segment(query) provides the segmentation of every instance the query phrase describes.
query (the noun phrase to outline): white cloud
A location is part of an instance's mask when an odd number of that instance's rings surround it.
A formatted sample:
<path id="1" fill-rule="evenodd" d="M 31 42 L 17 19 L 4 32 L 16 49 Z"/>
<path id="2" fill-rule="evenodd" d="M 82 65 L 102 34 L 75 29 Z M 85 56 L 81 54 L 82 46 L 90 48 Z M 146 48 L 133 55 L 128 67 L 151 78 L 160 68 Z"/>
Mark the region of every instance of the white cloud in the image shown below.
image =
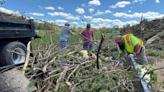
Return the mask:
<path id="1" fill-rule="evenodd" d="M 37 21 L 34 22 L 41 23 L 45 23 L 42 21 L 37 20 Z"/>
<path id="2" fill-rule="evenodd" d="M 91 24 L 91 28 L 94 28 L 98 29 L 99 27 L 100 26 L 95 26 L 95 24 Z"/>
<path id="3" fill-rule="evenodd" d="M 110 10 L 106 10 L 105 12 L 100 12 L 102 11 L 98 10 L 97 13 L 94 14 L 94 16 L 103 15 L 103 14 L 112 13 Z"/>
<path id="4" fill-rule="evenodd" d="M 133 18 L 133 15 L 128 14 L 121 12 L 120 13 L 116 12 L 117 13 L 113 14 L 115 17 L 119 17 L 128 18 Z"/>
<path id="5" fill-rule="evenodd" d="M 96 18 L 94 18 L 94 20 L 93 18 L 91 22 L 94 23 L 103 23 L 101 22 L 105 23 L 109 23 L 113 21 L 109 19 Z"/>
<path id="6" fill-rule="evenodd" d="M 50 10 L 55 10 L 55 8 L 51 6 L 47 7 L 44 8 Z"/>
<path id="7" fill-rule="evenodd" d="M 156 0 L 156 3 L 160 3 L 160 1 L 158 0 Z"/>
<path id="8" fill-rule="evenodd" d="M 15 11 L 10 10 L 0 7 L 0 12 L 2 12 L 8 14 L 14 14 L 19 16 L 20 15 L 19 11 L 13 12 Z"/>
<path id="9" fill-rule="evenodd" d="M 79 20 L 80 20 L 80 16 L 73 16 L 73 15 L 69 13 L 57 12 L 52 13 L 48 12 L 48 15 L 53 16 L 61 16 L 66 18 L 66 19 Z"/>
<path id="10" fill-rule="evenodd" d="M 34 17 L 26 17 L 26 19 L 34 19 Z"/>
<path id="11" fill-rule="evenodd" d="M 38 5 L 39 8 L 44 9 L 43 7 L 39 6 Z"/>
<path id="12" fill-rule="evenodd" d="M 115 5 L 111 5 L 110 8 L 117 8 L 117 6 Z"/>
<path id="13" fill-rule="evenodd" d="M 75 11 L 80 14 L 84 14 L 84 12 L 85 12 L 83 8 L 77 8 Z"/>
<path id="14" fill-rule="evenodd" d="M 65 20 L 57 20 L 54 22 L 59 23 L 65 23 L 69 21 Z"/>
<path id="15" fill-rule="evenodd" d="M 105 12 L 101 12 L 99 9 L 97 12 L 98 13 L 93 14 L 96 16 L 99 15 L 103 15 L 104 13 Z"/>
<path id="16" fill-rule="evenodd" d="M 85 4 L 80 5 L 83 7 L 85 7 Z"/>
<path id="17" fill-rule="evenodd" d="M 86 19 L 92 19 L 92 16 L 84 16 L 86 15 L 82 16 Z"/>
<path id="18" fill-rule="evenodd" d="M 91 9 L 88 9 L 91 14 L 94 10 L 94 8 L 89 8 Z"/>
<path id="19" fill-rule="evenodd" d="M 131 10 L 127 11 L 130 13 L 131 13 Z"/>
<path id="20" fill-rule="evenodd" d="M 58 26 L 64 26 L 64 24 L 58 24 Z"/>
<path id="21" fill-rule="evenodd" d="M 113 13 L 109 10 L 106 10 L 105 13 Z"/>
<path id="22" fill-rule="evenodd" d="M 140 12 L 142 13 L 137 13 L 137 12 L 133 14 L 128 14 L 120 12 L 122 13 L 120 13 L 116 12 L 115 14 L 112 14 L 116 17 L 130 18 L 141 18 L 142 14 L 144 18 L 151 19 L 162 18 L 164 15 L 164 14 L 160 14 L 157 12 L 151 12 L 149 11 L 145 13 Z"/>
<path id="23" fill-rule="evenodd" d="M 59 10 L 63 10 L 65 9 L 59 6 L 58 7 Z"/>
<path id="24" fill-rule="evenodd" d="M 147 0 L 134 0 L 133 3 L 141 2 L 139 3 L 141 4 L 145 1 Z"/>
<path id="25" fill-rule="evenodd" d="M 28 13 L 35 16 L 44 16 L 44 14 L 40 13 Z"/>
<path id="26" fill-rule="evenodd" d="M 30 19 L 34 19 L 34 17 L 30 17 Z"/>
<path id="27" fill-rule="evenodd" d="M 71 24 L 78 24 L 78 22 L 71 22 Z"/>
<path id="28" fill-rule="evenodd" d="M 99 0 L 93 0 L 88 2 L 89 5 L 100 6 L 101 4 Z"/>
<path id="29" fill-rule="evenodd" d="M 110 26 L 110 24 L 106 24 L 102 23 L 104 24 L 100 24 L 97 26 L 94 25 L 96 24 L 91 24 L 91 27 L 94 28 L 98 29 L 102 27 L 104 27 L 109 28 Z"/>
<path id="30" fill-rule="evenodd" d="M 86 22 L 84 21 L 82 21 L 80 22 L 86 24 Z"/>
<path id="31" fill-rule="evenodd" d="M 51 23 L 56 23 L 52 20 L 47 20 L 41 19 L 41 22 L 40 20 L 36 20 L 37 23 L 42 23 L 46 22 Z"/>
<path id="32" fill-rule="evenodd" d="M 135 20 L 123 22 L 121 20 L 117 19 L 115 20 L 113 20 L 113 25 L 118 25 L 119 27 L 123 27 L 123 25 L 130 24 L 131 26 L 139 23 L 139 22 Z"/>
<path id="33" fill-rule="evenodd" d="M 49 23 L 56 23 L 52 20 L 48 20 Z"/>
<path id="34" fill-rule="evenodd" d="M 105 27 L 109 28 L 110 26 L 110 24 L 99 24 L 99 27 Z"/>
<path id="35" fill-rule="evenodd" d="M 115 8 L 120 7 L 118 8 L 123 8 L 127 5 L 131 4 L 131 2 L 129 1 L 121 1 L 115 4 L 116 5 L 111 5 L 110 8 Z"/>

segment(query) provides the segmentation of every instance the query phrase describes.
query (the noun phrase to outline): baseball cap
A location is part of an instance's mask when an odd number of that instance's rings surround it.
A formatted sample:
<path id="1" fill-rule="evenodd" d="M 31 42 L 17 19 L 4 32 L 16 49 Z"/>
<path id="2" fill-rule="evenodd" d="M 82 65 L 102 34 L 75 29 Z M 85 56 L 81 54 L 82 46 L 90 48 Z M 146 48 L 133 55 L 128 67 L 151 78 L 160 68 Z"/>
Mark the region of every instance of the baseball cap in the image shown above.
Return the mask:
<path id="1" fill-rule="evenodd" d="M 67 21 L 65 24 L 69 24 Z"/>
<path id="2" fill-rule="evenodd" d="M 87 28 L 90 28 L 90 24 L 87 24 Z"/>

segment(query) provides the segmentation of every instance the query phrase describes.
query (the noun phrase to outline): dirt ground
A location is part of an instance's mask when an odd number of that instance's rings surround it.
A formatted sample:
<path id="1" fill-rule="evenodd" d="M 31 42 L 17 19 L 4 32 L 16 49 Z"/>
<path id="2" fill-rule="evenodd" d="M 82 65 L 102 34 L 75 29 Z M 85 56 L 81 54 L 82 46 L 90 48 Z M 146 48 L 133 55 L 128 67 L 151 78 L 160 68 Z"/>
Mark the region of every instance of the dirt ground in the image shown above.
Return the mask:
<path id="1" fill-rule="evenodd" d="M 155 71 L 157 72 L 157 83 L 153 86 L 152 87 L 152 92 L 164 92 L 164 87 L 163 89 L 164 84 L 160 86 L 160 82 L 164 82 L 164 69 L 159 70 Z M 157 68 L 164 67 L 164 59 L 159 59 L 161 60 L 157 61 L 156 62 L 153 66 L 155 68 Z"/>

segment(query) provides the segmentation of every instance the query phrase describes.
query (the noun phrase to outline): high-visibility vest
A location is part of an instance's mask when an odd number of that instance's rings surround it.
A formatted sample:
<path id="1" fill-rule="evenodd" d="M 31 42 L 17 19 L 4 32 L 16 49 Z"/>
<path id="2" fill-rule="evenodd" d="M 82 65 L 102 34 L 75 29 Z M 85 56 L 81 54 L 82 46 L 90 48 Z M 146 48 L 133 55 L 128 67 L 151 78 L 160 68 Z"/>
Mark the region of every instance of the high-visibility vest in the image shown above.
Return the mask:
<path id="1" fill-rule="evenodd" d="M 134 36 L 137 40 L 139 44 L 139 49 L 138 49 L 136 54 L 139 54 L 141 49 L 142 46 L 143 48 L 143 41 L 132 34 L 127 34 L 122 37 L 125 39 L 125 45 L 127 52 L 132 53 L 134 52 L 134 47 L 136 46 L 133 46 L 131 41 L 130 36 Z M 117 46 L 119 47 L 118 43 Z"/>

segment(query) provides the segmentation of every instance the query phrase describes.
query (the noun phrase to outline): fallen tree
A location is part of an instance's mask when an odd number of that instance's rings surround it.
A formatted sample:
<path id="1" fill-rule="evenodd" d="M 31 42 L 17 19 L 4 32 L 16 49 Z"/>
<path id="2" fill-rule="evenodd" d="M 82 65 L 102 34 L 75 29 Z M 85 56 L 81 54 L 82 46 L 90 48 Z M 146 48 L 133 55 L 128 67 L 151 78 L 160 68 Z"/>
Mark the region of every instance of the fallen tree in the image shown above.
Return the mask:
<path id="1" fill-rule="evenodd" d="M 76 43 L 71 43 L 66 46 L 67 50 L 66 52 L 61 51 L 59 43 L 54 44 L 53 42 L 52 44 L 52 39 L 50 36 L 50 43 L 46 43 L 41 41 L 39 46 L 37 48 L 39 49 L 35 52 L 34 53 L 34 58 L 30 57 L 30 60 L 26 68 L 21 67 L 17 68 L 21 71 L 25 71 L 25 76 L 31 81 L 28 85 L 29 88 L 35 86 L 36 86 L 38 92 L 46 92 L 50 91 L 61 92 L 74 92 L 83 91 L 94 92 L 92 91 L 98 92 L 115 91 L 113 90 L 122 91 L 134 91 L 135 89 L 133 84 L 132 83 L 133 79 L 132 78 L 133 75 L 136 75 L 137 72 L 131 72 L 123 66 L 119 66 L 117 47 L 113 44 L 111 39 L 108 39 L 104 41 L 101 47 L 100 49 L 99 47 L 99 54 L 96 53 L 98 53 L 98 49 L 95 48 L 95 51 L 92 52 L 92 56 L 90 56 L 91 52 L 88 53 L 81 48 L 75 45 L 70 45 Z M 96 58 L 99 57 L 98 61 L 99 67 L 99 69 L 97 69 L 97 62 Z M 135 80 L 138 81 L 140 80 Z"/>

